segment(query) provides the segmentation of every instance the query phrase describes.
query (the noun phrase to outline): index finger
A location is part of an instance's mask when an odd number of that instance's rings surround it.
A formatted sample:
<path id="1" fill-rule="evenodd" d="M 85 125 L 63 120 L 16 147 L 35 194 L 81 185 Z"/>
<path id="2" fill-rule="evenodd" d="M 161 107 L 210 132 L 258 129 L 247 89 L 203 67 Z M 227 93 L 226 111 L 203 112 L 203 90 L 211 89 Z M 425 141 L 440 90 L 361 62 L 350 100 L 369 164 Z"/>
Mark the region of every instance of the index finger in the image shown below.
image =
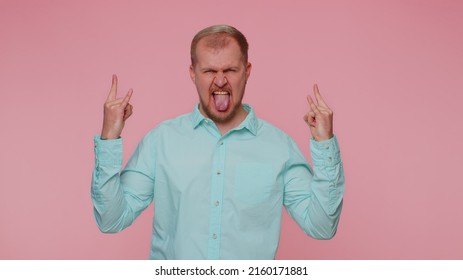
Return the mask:
<path id="1" fill-rule="evenodd" d="M 107 100 L 115 100 L 117 95 L 117 77 L 114 73 L 112 76 L 112 83 L 111 87 Z"/>
<path id="2" fill-rule="evenodd" d="M 314 84 L 313 89 L 315 97 L 318 103 L 322 106 L 328 108 L 328 106 L 322 97 L 319 91 L 318 85 L 316 84 Z"/>

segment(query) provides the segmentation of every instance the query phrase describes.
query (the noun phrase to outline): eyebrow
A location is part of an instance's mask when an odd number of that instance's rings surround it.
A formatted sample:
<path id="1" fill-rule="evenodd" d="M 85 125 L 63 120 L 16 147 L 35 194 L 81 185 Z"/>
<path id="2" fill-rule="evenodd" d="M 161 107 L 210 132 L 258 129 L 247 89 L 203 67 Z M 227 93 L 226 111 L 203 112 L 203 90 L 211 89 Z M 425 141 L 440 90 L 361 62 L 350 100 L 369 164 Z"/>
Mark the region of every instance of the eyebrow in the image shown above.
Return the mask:
<path id="1" fill-rule="evenodd" d="M 212 67 L 204 67 L 200 68 L 200 71 L 204 72 L 205 71 L 219 71 L 216 68 Z M 224 73 L 226 71 L 234 70 L 238 70 L 241 68 L 238 66 L 229 66 L 231 67 L 227 67 L 223 69 Z"/>

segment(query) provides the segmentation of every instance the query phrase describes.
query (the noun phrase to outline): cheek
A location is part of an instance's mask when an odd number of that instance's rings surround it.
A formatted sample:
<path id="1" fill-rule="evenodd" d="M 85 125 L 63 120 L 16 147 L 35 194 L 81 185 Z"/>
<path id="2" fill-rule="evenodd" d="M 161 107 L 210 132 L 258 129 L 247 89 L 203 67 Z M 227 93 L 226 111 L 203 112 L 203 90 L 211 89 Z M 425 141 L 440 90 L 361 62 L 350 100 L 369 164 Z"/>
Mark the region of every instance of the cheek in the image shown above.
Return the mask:
<path id="1" fill-rule="evenodd" d="M 233 81 L 232 85 L 235 90 L 242 91 L 244 90 L 246 83 L 246 78 L 244 77 L 238 77 Z"/>
<path id="2" fill-rule="evenodd" d="M 211 83 L 211 79 L 206 77 L 202 77 L 196 80 L 198 81 L 196 82 L 197 88 L 201 90 L 202 91 L 209 91 L 209 90 Z"/>
<path id="3" fill-rule="evenodd" d="M 197 81 L 196 85 L 197 91 L 200 97 L 205 100 L 208 100 L 210 96 L 210 87 L 209 83 L 206 82 L 208 81 L 201 80 L 199 81 Z"/>

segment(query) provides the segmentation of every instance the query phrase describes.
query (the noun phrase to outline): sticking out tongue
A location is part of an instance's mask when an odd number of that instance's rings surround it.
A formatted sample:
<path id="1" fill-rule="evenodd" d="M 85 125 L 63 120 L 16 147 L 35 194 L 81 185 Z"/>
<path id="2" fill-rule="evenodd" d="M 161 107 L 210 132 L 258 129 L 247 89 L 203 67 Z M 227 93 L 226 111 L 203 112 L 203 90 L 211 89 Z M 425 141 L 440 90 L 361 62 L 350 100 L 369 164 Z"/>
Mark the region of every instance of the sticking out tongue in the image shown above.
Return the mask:
<path id="1" fill-rule="evenodd" d="M 221 112 L 223 112 L 227 110 L 229 106 L 230 96 L 229 94 L 213 94 L 214 101 L 216 109 Z"/>

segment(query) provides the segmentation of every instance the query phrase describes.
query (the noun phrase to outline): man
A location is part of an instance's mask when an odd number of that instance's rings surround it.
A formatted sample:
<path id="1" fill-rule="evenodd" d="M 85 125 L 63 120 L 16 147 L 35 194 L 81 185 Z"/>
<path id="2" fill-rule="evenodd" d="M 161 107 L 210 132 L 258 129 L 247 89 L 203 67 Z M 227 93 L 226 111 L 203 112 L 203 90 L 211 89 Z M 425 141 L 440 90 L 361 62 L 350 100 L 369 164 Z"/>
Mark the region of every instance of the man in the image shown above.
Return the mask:
<path id="1" fill-rule="evenodd" d="M 131 89 L 124 98 L 117 98 L 117 77 L 113 75 L 112 86 L 105 105 L 102 134 L 94 138 L 96 158 L 92 184 L 92 197 L 97 224 L 102 232 L 118 232 L 130 225 L 141 212 L 154 200 L 155 207 L 150 259 L 273 259 L 277 250 L 283 205 L 291 216 L 308 235 L 318 239 L 331 239 L 335 234 L 340 216 L 344 186 L 343 170 L 338 145 L 332 130 L 332 112 L 322 98 L 315 84 L 314 88 L 315 100 L 308 96 L 310 111 L 304 117 L 312 132 L 311 149 L 314 173 L 291 138 L 270 124 L 256 117 L 251 106 L 241 103 L 252 67 L 247 58 L 248 45 L 245 37 L 233 27 L 220 25 L 209 27 L 199 32 L 192 41 L 190 75 L 199 95 L 199 103 L 192 112 L 161 123 L 143 138 L 122 172 L 122 141 L 120 137 L 125 121 L 132 115 Z"/>

